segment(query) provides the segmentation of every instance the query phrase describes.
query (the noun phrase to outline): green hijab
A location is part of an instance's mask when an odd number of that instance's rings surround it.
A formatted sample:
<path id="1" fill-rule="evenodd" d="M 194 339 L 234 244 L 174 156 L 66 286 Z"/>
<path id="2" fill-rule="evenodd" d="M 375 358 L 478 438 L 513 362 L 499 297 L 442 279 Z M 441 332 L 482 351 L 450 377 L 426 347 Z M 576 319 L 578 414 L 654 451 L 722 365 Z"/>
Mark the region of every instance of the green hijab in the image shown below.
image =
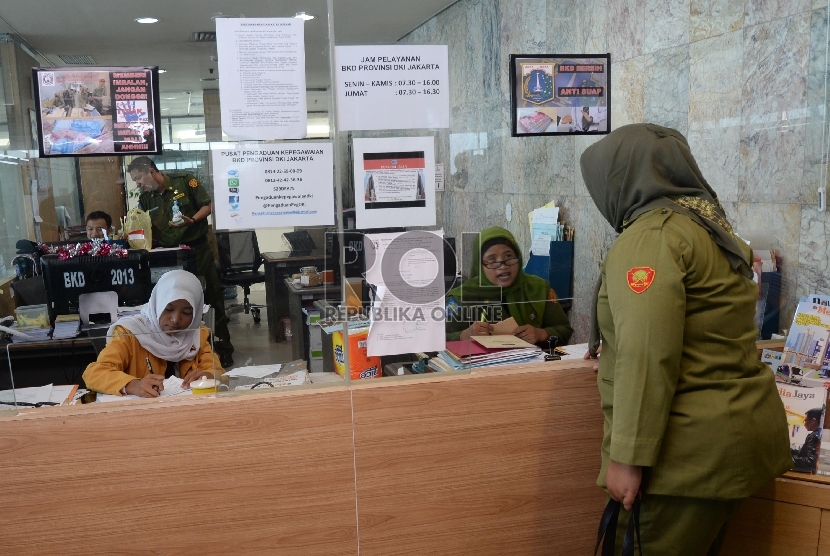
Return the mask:
<path id="1" fill-rule="evenodd" d="M 749 247 L 735 235 L 714 192 L 702 175 L 684 136 L 676 130 L 652 124 L 632 124 L 617 129 L 598 142 L 586 149 L 580 160 L 584 182 L 598 209 L 616 231 L 620 232 L 643 213 L 658 208 L 666 208 L 685 215 L 707 230 L 710 236 L 727 258 L 733 270 L 752 279 Z M 594 353 L 599 344 L 599 333 L 596 316 L 596 305 L 599 286 L 598 282 L 592 306 L 593 318 L 589 349 Z"/>
<path id="2" fill-rule="evenodd" d="M 538 277 L 526 274 L 523 270 L 524 263 L 521 251 L 511 233 L 500 227 L 490 227 L 477 234 L 473 248 L 473 262 L 470 278 L 454 289 L 450 290 L 447 294 L 462 303 L 472 300 L 478 301 L 490 298 L 494 301 L 504 298 L 510 312 L 520 326 L 534 322 L 541 324 L 547 301 L 548 285 L 546 281 Z M 483 273 L 481 261 L 482 257 L 481 246 L 494 239 L 504 239 L 515 252 L 519 259 L 517 276 L 512 284 L 505 288 L 492 284 Z M 535 320 L 530 318 L 530 314 L 536 314 Z"/>

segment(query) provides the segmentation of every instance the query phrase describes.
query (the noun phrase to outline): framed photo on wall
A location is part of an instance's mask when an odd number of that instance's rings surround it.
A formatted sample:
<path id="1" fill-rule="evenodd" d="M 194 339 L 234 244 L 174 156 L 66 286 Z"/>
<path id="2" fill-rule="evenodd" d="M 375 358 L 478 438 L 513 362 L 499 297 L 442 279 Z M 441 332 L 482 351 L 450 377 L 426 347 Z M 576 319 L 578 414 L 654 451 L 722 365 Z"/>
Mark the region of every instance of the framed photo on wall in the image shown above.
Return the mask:
<path id="1" fill-rule="evenodd" d="M 161 154 L 161 119 L 159 105 L 158 67 L 73 67 L 63 68 L 33 68 L 32 73 L 35 92 L 37 141 L 40 157 L 81 156 L 108 156 L 114 154 Z"/>
<path id="2" fill-rule="evenodd" d="M 610 54 L 546 54 L 542 55 L 510 54 L 511 132 L 512 137 L 589 134 L 608 134 L 611 128 L 610 89 Z"/>

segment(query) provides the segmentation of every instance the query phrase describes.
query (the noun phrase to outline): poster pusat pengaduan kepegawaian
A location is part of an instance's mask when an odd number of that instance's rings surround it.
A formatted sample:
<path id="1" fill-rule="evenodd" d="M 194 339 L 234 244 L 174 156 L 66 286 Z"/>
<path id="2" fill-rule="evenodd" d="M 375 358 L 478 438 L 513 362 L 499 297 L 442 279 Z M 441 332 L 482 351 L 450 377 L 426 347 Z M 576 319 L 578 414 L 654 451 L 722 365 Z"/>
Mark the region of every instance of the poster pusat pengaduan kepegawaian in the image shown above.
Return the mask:
<path id="1" fill-rule="evenodd" d="M 214 216 L 217 229 L 245 229 L 296 226 L 334 225 L 333 152 L 331 143 L 302 143 L 289 144 L 239 144 L 234 148 L 211 151 L 214 177 Z"/>

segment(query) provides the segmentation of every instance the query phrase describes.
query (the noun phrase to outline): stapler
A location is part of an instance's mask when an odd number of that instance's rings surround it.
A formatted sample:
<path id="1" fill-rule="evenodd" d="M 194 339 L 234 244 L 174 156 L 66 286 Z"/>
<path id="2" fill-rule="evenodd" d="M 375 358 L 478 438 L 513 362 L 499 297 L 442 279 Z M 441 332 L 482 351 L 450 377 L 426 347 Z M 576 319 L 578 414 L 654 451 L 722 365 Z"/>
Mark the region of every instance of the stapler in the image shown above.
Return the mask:
<path id="1" fill-rule="evenodd" d="M 412 373 L 416 373 L 421 374 L 425 372 L 426 366 L 429 359 L 429 356 L 424 353 L 416 353 L 417 361 L 413 363 L 411 369 Z"/>
<path id="2" fill-rule="evenodd" d="M 549 336 L 547 342 L 548 340 L 549 349 L 548 354 L 545 354 L 544 359 L 546 361 L 552 361 L 561 360 L 561 356 L 555 353 L 556 345 L 558 341 L 558 336 Z"/>

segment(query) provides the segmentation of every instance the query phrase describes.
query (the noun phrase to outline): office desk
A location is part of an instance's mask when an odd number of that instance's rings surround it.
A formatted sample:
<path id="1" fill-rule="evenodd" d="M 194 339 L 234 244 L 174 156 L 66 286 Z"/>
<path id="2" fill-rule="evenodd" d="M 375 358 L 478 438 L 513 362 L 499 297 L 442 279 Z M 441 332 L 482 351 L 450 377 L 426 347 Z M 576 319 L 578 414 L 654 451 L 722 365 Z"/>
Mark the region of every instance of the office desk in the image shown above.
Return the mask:
<path id="1" fill-rule="evenodd" d="M 302 309 L 306 307 L 314 308 L 314 300 L 327 299 L 339 299 L 341 290 L 340 285 L 328 284 L 311 287 L 304 287 L 293 284 L 290 278 L 283 281 L 285 287 L 288 293 L 288 312 L 291 320 L 292 338 L 292 359 L 303 359 L 308 360 L 307 348 L 309 344 L 304 316 Z"/>
<path id="2" fill-rule="evenodd" d="M 45 384 L 79 384 L 85 388 L 81 376 L 87 365 L 97 359 L 97 353 L 93 346 L 94 339 L 87 336 L 80 336 L 70 339 L 22 343 L 0 344 L 0 390 L 11 389 L 11 377 L 16 387 L 20 388 L 24 387 L 41 386 Z M 12 377 L 9 372 L 9 358 L 11 357 Z M 8 358 L 6 351 L 8 345 Z"/>
<path id="3" fill-rule="evenodd" d="M 262 253 L 265 270 L 266 298 L 268 327 L 269 338 L 273 341 L 285 340 L 283 332 L 280 328 L 280 318 L 289 316 L 289 293 L 284 282 L 284 278 L 299 273 L 301 267 L 308 266 L 315 266 L 321 271 L 332 266 L 330 256 L 326 254 L 325 249 L 318 249 L 307 251 L 287 251 Z"/>

